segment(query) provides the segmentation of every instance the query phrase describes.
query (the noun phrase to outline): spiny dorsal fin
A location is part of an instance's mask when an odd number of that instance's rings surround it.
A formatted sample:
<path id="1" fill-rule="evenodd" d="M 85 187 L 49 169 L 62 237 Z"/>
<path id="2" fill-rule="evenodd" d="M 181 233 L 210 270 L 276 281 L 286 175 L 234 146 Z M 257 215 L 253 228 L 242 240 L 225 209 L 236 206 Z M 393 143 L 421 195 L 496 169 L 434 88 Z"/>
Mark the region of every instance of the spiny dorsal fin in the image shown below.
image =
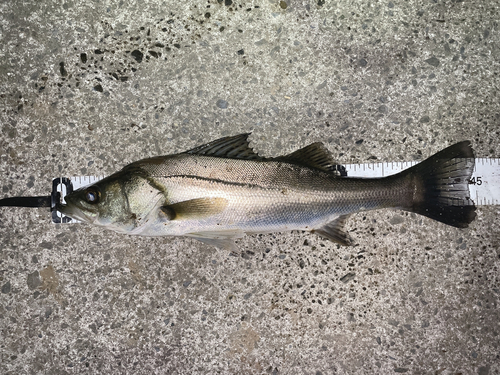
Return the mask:
<path id="1" fill-rule="evenodd" d="M 253 151 L 253 149 L 249 147 L 248 137 L 251 133 L 246 133 L 230 137 L 225 137 L 208 143 L 187 151 L 184 153 L 192 154 L 210 156 L 214 156 L 224 158 L 255 160 L 263 160 L 263 158 Z"/>
<path id="2" fill-rule="evenodd" d="M 161 206 L 159 213 L 165 221 L 188 219 L 201 219 L 215 215 L 223 211 L 227 205 L 227 199 L 223 198 L 198 198 L 169 205 Z"/>
<path id="3" fill-rule="evenodd" d="M 316 142 L 294 152 L 288 155 L 275 158 L 275 160 L 283 161 L 317 169 L 330 173 L 335 172 L 338 164 L 333 159 L 331 154 L 321 142 Z"/>
<path id="4" fill-rule="evenodd" d="M 347 232 L 345 232 L 344 227 L 346 221 L 350 215 L 342 215 L 336 219 L 320 228 L 313 231 L 313 232 L 317 233 L 323 237 L 327 238 L 342 245 L 346 246 L 350 246 L 353 242 L 351 238 Z"/>

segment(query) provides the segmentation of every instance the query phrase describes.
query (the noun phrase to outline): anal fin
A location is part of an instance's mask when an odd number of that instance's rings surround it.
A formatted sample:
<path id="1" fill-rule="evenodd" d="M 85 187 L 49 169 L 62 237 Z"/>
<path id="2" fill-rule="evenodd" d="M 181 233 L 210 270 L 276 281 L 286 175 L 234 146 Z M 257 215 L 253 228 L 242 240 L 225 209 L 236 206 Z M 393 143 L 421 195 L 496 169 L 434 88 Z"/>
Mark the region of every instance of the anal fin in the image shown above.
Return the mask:
<path id="1" fill-rule="evenodd" d="M 344 229 L 344 226 L 346 221 L 350 215 L 343 215 L 321 227 L 313 231 L 321 236 L 345 246 L 349 246 L 353 244 L 353 240 L 349 235 Z"/>

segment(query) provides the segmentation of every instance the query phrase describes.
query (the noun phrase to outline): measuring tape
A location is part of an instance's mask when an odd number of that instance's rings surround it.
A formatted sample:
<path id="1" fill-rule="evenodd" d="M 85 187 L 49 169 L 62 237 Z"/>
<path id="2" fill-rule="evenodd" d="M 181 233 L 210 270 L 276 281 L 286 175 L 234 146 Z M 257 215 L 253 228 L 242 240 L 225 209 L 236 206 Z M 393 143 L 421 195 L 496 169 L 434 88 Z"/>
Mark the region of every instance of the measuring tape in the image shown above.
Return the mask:
<path id="1" fill-rule="evenodd" d="M 474 170 L 469 182 L 470 197 L 476 206 L 487 205 L 500 205 L 500 158 L 476 158 Z M 413 162 L 388 162 L 357 164 L 348 164 L 336 166 L 342 176 L 368 178 L 376 178 L 389 176 L 400 172 L 419 163 L 415 161 Z M 96 182 L 103 178 L 94 176 L 78 176 L 69 178 L 63 177 L 53 179 L 52 200 L 60 194 L 63 203 L 65 195 L 71 193 L 72 191 Z M 75 223 L 80 222 L 64 215 L 56 210 L 52 210 L 52 223 Z"/>

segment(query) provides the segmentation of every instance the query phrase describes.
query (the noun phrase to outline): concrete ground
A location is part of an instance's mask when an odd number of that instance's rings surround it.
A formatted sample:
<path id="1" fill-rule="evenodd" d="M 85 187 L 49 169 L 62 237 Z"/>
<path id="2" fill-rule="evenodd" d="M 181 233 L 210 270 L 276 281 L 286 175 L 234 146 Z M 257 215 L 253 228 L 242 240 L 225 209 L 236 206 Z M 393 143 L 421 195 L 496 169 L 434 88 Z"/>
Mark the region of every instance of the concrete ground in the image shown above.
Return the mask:
<path id="1" fill-rule="evenodd" d="M 29 1 L 0 3 L 0 181 L 3 196 L 48 194 L 54 176 L 106 175 L 137 159 L 182 151 L 223 136 L 251 131 L 254 148 L 267 157 L 284 154 L 313 142 L 323 141 L 339 162 L 420 160 L 455 142 L 470 138 L 478 157 L 500 157 L 500 43 L 498 2 L 493 0 L 373 1 L 288 0 L 130 1 Z M 479 207 L 477 220 L 466 230 L 453 228 L 413 214 L 385 210 L 354 215 L 347 225 L 357 245 L 344 248 L 308 233 L 280 233 L 249 236 L 237 242 L 246 255 L 239 257 L 187 238 L 140 238 L 117 234 L 84 224 L 52 225 L 48 209 L 0 208 L 0 372 L 4 374 L 134 373 L 139 374 L 500 374 L 499 305 L 500 223 L 498 206 Z"/>

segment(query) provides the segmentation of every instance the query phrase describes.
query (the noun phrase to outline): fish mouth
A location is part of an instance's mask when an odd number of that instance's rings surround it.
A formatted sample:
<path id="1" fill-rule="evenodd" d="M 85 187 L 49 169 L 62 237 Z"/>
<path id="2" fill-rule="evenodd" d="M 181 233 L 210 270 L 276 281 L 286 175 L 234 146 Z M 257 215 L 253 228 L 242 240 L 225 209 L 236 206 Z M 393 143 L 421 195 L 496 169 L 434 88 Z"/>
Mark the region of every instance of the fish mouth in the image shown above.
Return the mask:
<path id="1" fill-rule="evenodd" d="M 67 216 L 75 220 L 77 220 L 87 222 L 93 222 L 93 220 L 86 215 L 85 214 L 82 210 L 75 206 L 66 204 L 58 203 L 56 206 L 57 211 L 58 211 Z"/>

